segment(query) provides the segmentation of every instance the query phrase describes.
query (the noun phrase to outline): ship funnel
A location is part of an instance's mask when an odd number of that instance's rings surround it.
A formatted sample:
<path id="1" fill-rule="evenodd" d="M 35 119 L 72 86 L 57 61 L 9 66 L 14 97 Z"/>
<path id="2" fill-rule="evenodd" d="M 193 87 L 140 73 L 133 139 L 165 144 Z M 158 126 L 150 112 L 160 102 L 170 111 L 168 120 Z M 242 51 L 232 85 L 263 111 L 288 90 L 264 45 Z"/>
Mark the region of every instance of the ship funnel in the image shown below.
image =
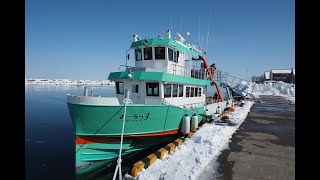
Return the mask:
<path id="1" fill-rule="evenodd" d="M 166 32 L 166 36 L 169 38 L 171 38 L 171 34 L 170 29 L 166 29 L 165 32 Z"/>

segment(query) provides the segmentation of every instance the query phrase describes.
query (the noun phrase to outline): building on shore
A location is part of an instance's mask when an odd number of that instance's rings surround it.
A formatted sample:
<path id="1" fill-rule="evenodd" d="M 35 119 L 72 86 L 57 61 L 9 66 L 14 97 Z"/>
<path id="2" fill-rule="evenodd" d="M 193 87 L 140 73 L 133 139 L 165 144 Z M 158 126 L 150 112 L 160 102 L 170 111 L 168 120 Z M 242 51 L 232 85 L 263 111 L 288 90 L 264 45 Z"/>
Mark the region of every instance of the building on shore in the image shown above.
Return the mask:
<path id="1" fill-rule="evenodd" d="M 273 69 L 269 71 L 265 71 L 263 75 L 259 76 L 254 76 L 252 77 L 252 81 L 258 83 L 262 83 L 266 81 L 282 81 L 282 82 L 295 84 L 295 68 L 291 68 L 293 69 Z"/>

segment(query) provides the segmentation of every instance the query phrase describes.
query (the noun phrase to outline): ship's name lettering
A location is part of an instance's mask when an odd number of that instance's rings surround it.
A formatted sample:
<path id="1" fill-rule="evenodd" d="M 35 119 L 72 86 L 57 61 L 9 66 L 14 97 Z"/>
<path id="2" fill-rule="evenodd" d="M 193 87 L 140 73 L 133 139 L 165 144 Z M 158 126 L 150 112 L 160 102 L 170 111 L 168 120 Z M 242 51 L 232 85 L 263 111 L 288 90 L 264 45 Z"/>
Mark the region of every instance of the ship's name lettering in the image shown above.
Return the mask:
<path id="1" fill-rule="evenodd" d="M 143 114 L 139 113 L 134 113 L 136 114 L 127 114 L 126 117 L 126 122 L 141 122 L 149 119 L 149 117 L 150 113 Z M 123 113 L 120 117 L 121 123 L 124 117 Z"/>

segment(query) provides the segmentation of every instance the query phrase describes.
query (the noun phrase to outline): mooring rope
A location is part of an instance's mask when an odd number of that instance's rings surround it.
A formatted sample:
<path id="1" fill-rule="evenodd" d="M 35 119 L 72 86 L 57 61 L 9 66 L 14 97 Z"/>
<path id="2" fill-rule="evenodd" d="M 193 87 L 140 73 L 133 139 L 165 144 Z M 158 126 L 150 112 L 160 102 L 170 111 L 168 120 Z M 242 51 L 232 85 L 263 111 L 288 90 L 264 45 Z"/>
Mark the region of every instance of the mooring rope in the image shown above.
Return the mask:
<path id="1" fill-rule="evenodd" d="M 126 116 L 126 108 L 128 103 L 131 103 L 132 105 L 132 101 L 128 98 L 126 98 L 123 100 L 124 106 L 124 111 L 122 127 L 121 139 L 119 152 L 119 156 L 117 161 L 117 165 L 114 173 L 113 180 L 115 180 L 118 170 L 119 170 L 119 179 L 122 180 L 121 161 L 122 162 L 121 156 L 122 150 L 123 139 L 124 131 Z"/>

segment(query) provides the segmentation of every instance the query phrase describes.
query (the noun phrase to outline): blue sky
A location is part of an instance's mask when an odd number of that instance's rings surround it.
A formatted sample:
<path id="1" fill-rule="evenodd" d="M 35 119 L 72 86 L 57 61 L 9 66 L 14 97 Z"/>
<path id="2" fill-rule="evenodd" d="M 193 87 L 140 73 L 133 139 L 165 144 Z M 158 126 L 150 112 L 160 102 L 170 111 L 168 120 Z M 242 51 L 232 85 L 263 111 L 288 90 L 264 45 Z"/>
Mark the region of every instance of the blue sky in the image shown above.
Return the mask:
<path id="1" fill-rule="evenodd" d="M 106 80 L 110 72 L 118 71 L 119 66 L 125 63 L 125 53 L 130 47 L 133 33 L 143 38 L 151 38 L 160 35 L 164 36 L 164 30 L 170 28 L 172 19 L 172 34 L 181 30 L 181 34 L 192 33 L 188 40 L 192 43 L 199 43 L 199 15 L 200 17 L 200 34 L 204 36 L 204 46 L 206 42 L 206 38 L 208 31 L 210 8 L 211 10 L 211 23 L 206 57 L 210 64 L 215 62 L 217 67 L 233 75 L 243 78 L 261 74 L 265 71 L 272 69 L 290 69 L 295 67 L 295 2 L 291 0 L 191 0 L 181 1 L 165 0 L 159 1 L 142 0 L 26 0 L 25 29 L 25 78 L 57 78 Z M 131 58 L 127 63 L 133 65 L 134 61 L 131 50 Z"/>

